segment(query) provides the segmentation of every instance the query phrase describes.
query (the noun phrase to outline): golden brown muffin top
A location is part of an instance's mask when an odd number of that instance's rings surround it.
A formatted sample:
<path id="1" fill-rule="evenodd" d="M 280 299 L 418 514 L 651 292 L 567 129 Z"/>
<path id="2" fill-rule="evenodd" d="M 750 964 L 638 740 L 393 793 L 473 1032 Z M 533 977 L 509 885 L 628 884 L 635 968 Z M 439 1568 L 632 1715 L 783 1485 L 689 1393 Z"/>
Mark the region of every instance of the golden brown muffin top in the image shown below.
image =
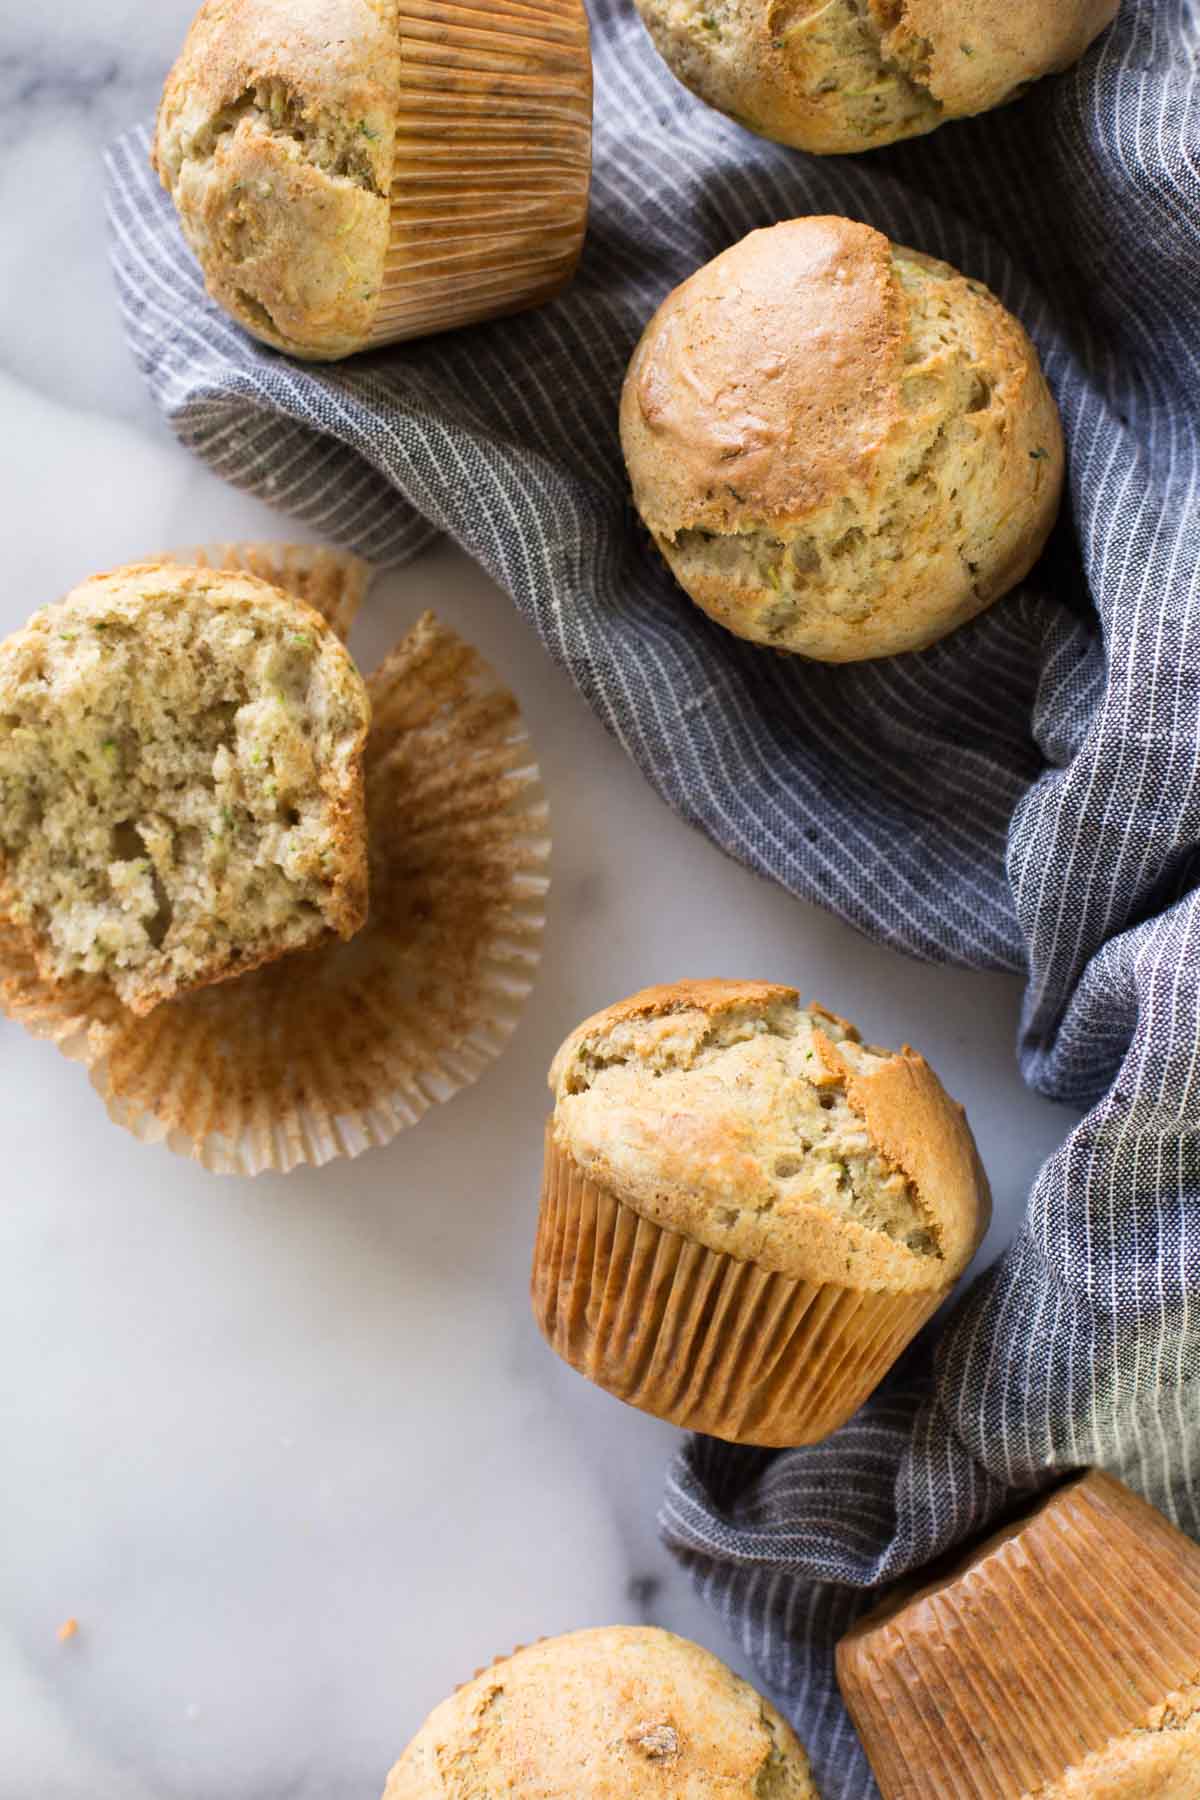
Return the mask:
<path id="1" fill-rule="evenodd" d="M 890 241 L 872 228 L 833 216 L 807 218 L 753 232 L 680 285 L 665 301 L 636 353 L 628 378 L 639 415 L 662 461 L 647 480 L 649 524 L 670 535 L 683 528 L 735 529 L 751 512 L 755 519 L 791 518 L 832 502 L 850 482 L 866 482 L 881 444 L 905 420 L 896 374 L 902 360 L 905 330 L 902 297 L 892 274 Z"/>
<path id="2" fill-rule="evenodd" d="M 1065 458 L 1060 421 L 1033 347 L 1020 325 L 987 289 L 944 263 L 895 245 L 869 226 L 838 217 L 810 217 L 753 232 L 678 286 L 650 321 L 630 363 L 621 405 L 622 442 L 637 508 L 681 584 L 702 608 L 740 636 L 829 661 L 852 660 L 922 647 L 977 613 L 1021 579 L 1039 555 L 1057 512 Z"/>
<path id="3" fill-rule="evenodd" d="M 883 58 L 907 68 L 949 118 L 974 114 L 1000 104 L 1032 81 L 1073 64 L 1116 15 L 1119 0 L 1013 0 L 870 0 L 871 12 L 884 27 L 880 46 Z"/>
<path id="4" fill-rule="evenodd" d="M 991 1214 L 987 1183 L 964 1115 L 919 1054 L 864 1047 L 854 1027 L 818 1005 L 805 1007 L 794 989 L 767 983 L 712 980 L 647 989 L 586 1021 L 563 1043 L 550 1073 L 555 1141 L 587 1175 L 649 1219 L 711 1248 L 790 1276 L 858 1289 L 926 1290 L 949 1285 L 967 1267 Z"/>
<path id="5" fill-rule="evenodd" d="M 479 1675 L 435 1710 L 391 1772 L 383 1800 L 819 1800 L 802 1746 L 777 1711 L 705 1649 L 665 1631 L 646 1627 L 616 1627 L 575 1633 L 523 1649 Z"/>
<path id="6" fill-rule="evenodd" d="M 999 106 L 1038 78 L 1074 63 L 1117 12 L 1115 0 L 872 0 L 636 0 L 658 50 L 679 78 L 705 101 L 766 136 L 817 153 L 853 153 L 933 130 L 946 120 Z"/>
<path id="7" fill-rule="evenodd" d="M 394 0 L 205 0 L 166 85 L 159 112 L 152 158 L 217 299 L 255 333 L 287 350 L 331 358 L 362 347 L 374 317 L 389 239 L 391 186 L 399 96 L 401 47 Z"/>

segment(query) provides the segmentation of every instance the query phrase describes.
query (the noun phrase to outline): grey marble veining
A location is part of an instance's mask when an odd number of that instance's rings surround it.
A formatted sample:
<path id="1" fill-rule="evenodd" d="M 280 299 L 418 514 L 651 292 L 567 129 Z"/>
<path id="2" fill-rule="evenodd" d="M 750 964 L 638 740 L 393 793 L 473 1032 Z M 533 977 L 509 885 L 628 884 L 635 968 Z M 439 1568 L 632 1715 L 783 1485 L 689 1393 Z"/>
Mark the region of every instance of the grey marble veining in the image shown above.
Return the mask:
<path id="1" fill-rule="evenodd" d="M 473 637 L 514 683 L 529 716 L 556 817 L 555 881 L 544 965 L 533 1003 L 510 1050 L 482 1081 L 387 1150 L 321 1173 L 248 1184 L 221 1182 L 112 1128 L 79 1069 L 0 1022 L 5 1135 L 0 1237 L 0 1716 L 0 1800 L 277 1800 L 377 1800 L 387 1767 L 431 1705 L 479 1663 L 531 1636 L 614 1620 L 651 1619 L 695 1635 L 737 1663 L 740 1655 L 657 1544 L 653 1515 L 674 1433 L 588 1388 L 540 1345 L 525 1296 L 549 1055 L 579 1016 L 647 981 L 706 972 L 787 978 L 862 1022 L 877 1041 L 912 1038 L 968 1104 L 997 1193 L 990 1257 L 1011 1230 L 1033 1170 L 1066 1130 L 1068 1116 L 1023 1091 L 1013 1061 L 1017 984 L 905 963 L 749 877 L 666 813 L 490 584 L 459 555 L 442 549 L 378 589 L 357 641 L 367 660 L 428 605 Z M 119 334 L 106 259 L 99 154 L 106 139 L 151 108 L 191 4 L 66 3 L 0 22 L 0 491 L 5 549 L 0 631 L 89 571 L 175 543 L 288 533 L 287 521 L 225 489 L 178 448 L 149 408 Z M 77 1616 L 79 1636 L 60 1644 L 55 1628 Z"/>

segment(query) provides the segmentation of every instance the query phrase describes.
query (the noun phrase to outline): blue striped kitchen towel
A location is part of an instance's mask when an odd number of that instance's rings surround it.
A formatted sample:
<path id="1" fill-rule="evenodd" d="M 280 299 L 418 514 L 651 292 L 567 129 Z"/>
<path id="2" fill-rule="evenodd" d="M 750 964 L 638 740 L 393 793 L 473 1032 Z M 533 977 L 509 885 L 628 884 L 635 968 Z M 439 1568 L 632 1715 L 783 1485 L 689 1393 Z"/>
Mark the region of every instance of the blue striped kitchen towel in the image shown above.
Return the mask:
<path id="1" fill-rule="evenodd" d="M 826 1800 L 856 1800 L 875 1791 L 831 1682 L 831 1644 L 877 1585 L 929 1560 L 1056 1469 L 1101 1462 L 1200 1533 L 1200 516 L 1200 180 L 1197 173 L 1199 16 L 1193 0 L 1125 0 L 1117 23 L 1079 67 L 1002 111 L 863 158 L 816 159 L 762 142 L 687 96 L 654 55 L 629 0 L 592 0 L 597 82 L 596 175 L 589 245 L 574 288 L 545 311 L 328 367 L 301 367 L 250 341 L 209 303 L 135 132 L 112 153 L 110 191 L 117 279 L 130 344 L 160 406 L 181 438 L 221 474 L 379 562 L 410 558 L 436 530 L 451 534 L 488 569 L 667 802 L 733 856 L 886 943 L 924 958 L 1026 972 L 1022 1068 L 1039 1091 L 1092 1109 L 1039 1175 L 1019 1239 L 959 1306 L 935 1347 L 919 1346 L 856 1420 L 824 1446 L 773 1455 L 692 1440 L 670 1472 L 663 1529 L 810 1744 Z M 1070 449 L 1069 503 L 1049 552 L 1023 589 L 927 652 L 856 667 L 821 667 L 743 645 L 700 616 L 644 546 L 629 507 L 616 430 L 616 394 L 638 332 L 670 286 L 753 227 L 812 211 L 855 216 L 988 282 L 1031 329 L 1063 412 Z"/>

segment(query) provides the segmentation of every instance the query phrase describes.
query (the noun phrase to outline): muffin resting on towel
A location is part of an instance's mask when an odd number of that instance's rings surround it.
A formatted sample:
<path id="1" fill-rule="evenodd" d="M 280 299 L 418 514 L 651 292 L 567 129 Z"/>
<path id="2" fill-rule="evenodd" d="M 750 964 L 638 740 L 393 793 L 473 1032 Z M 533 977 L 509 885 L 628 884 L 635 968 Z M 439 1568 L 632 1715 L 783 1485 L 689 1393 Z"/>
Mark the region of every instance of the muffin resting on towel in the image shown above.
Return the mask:
<path id="1" fill-rule="evenodd" d="M 914 0 L 636 0 L 656 47 L 679 79 L 705 101 L 761 135 L 816 153 L 856 152 L 933 130 L 944 121 L 985 111 L 1012 99 L 1038 78 L 1073 64 L 1116 14 L 1117 0 Z"/>
<path id="2" fill-rule="evenodd" d="M 620 1398 L 687 1428 L 746 1443 L 783 1446 L 821 1439 L 855 1411 L 964 1271 L 986 1228 L 990 1207 L 987 1186 L 966 1120 L 920 1055 L 866 1047 L 853 1027 L 781 985 L 711 980 L 649 989 L 591 1018 L 567 1039 L 550 1071 L 555 1103 L 547 1134 L 544 1184 L 532 1282 L 534 1310 L 548 1341 L 572 1366 Z"/>
<path id="3" fill-rule="evenodd" d="M 622 439 L 637 508 L 679 582 L 704 610 L 739 636 L 822 660 L 849 661 L 921 648 L 981 611 L 1029 573 L 1059 510 L 1064 445 L 1057 410 L 1026 332 L 993 295 L 946 264 L 897 246 L 868 226 L 837 217 L 810 217 L 753 232 L 669 294 L 648 326 L 632 359 L 621 402 Z"/>
<path id="4" fill-rule="evenodd" d="M 498 1661 L 435 1710 L 392 1771 L 383 1800 L 473 1800 L 502 1795 L 515 1800 L 694 1800 L 819 1800 L 804 1749 L 775 1709 L 705 1649 L 658 1628 L 616 1627 L 575 1633 L 526 1648 Z"/>
<path id="5" fill-rule="evenodd" d="M 490 0 L 483 6 L 444 0 L 205 0 L 166 84 L 157 121 L 152 159 L 215 299 L 252 334 L 295 356 L 323 360 L 541 304 L 566 285 L 578 261 L 586 226 L 591 159 L 591 72 L 587 20 L 581 0 Z"/>
<path id="6" fill-rule="evenodd" d="M 91 579 L 0 645 L 0 911 L 26 934 L 43 977 L 61 982 L 77 974 L 104 975 L 126 1007 L 142 1015 L 174 996 L 242 973 L 333 933 L 350 938 L 365 921 L 367 902 L 363 753 L 371 717 L 367 692 L 348 652 L 318 613 L 263 581 L 247 575 L 145 563 Z"/>
<path id="7" fill-rule="evenodd" d="M 849 1632 L 838 1648 L 838 1680 L 885 1800 L 928 1800 L 933 1795 L 989 1800 L 1195 1800 L 1200 1793 L 1200 1548 L 1153 1508 L 1102 1471 L 1069 1481 L 935 1578 L 890 1598 Z"/>

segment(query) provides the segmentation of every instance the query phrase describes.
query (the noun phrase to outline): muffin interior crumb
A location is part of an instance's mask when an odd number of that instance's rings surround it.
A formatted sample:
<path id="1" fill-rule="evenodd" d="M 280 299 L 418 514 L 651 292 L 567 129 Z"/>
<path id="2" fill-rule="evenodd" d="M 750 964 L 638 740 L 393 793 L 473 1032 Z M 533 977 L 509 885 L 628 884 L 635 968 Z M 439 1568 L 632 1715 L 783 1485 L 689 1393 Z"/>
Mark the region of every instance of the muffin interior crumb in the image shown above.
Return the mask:
<path id="1" fill-rule="evenodd" d="M 840 102 L 848 127 L 862 138 L 864 148 L 876 141 L 928 131 L 942 119 L 942 106 L 929 87 L 932 46 L 926 38 L 906 36 L 888 28 L 887 12 L 900 10 L 860 0 L 778 0 L 773 15 L 773 43 L 790 69 L 794 64 L 799 80 L 814 62 L 822 69 L 813 96 L 835 95 Z"/>
<path id="2" fill-rule="evenodd" d="M 895 29 L 897 9 L 875 0 L 732 0 L 638 0 L 642 14 L 663 55 L 687 85 L 752 128 L 777 133 L 779 97 L 757 96 L 746 76 L 747 45 L 758 46 L 765 35 L 763 70 L 815 110 L 837 118 L 840 149 L 869 148 L 872 144 L 930 130 L 942 120 L 944 107 L 929 87 L 932 46 L 925 38 Z"/>
<path id="3" fill-rule="evenodd" d="M 236 609 L 187 604 L 166 584 L 133 606 L 103 596 L 46 610 L 0 654 L 0 832 L 6 911 L 32 934 L 54 977 L 102 973 L 136 1010 L 202 979 L 314 941 L 325 932 L 347 869 L 336 820 L 365 728 L 366 702 L 344 678 L 345 653 L 307 609 L 270 602 Z"/>
<path id="4" fill-rule="evenodd" d="M 191 139 L 187 151 L 197 160 L 211 159 L 221 138 L 240 130 L 292 142 L 308 162 L 331 178 L 347 181 L 377 196 L 383 193 L 378 171 L 377 134 L 368 122 L 349 118 L 312 105 L 302 93 L 278 77 L 264 78 L 208 118 Z"/>

